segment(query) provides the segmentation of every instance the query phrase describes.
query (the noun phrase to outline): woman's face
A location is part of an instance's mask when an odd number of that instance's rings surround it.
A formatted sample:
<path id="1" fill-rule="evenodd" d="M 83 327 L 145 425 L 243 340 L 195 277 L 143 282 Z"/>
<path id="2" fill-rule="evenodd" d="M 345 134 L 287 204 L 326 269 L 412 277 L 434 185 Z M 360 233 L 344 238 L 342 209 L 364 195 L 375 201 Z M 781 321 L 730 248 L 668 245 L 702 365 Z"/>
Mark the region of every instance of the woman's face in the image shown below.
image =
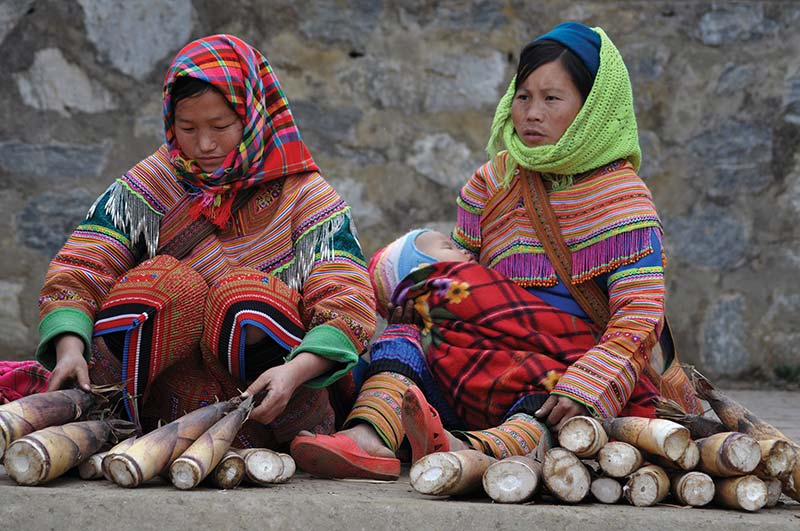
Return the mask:
<path id="1" fill-rule="evenodd" d="M 180 100 L 175 107 L 174 116 L 174 130 L 177 141 L 184 155 L 197 163 L 204 172 L 211 173 L 220 167 L 229 153 L 241 142 L 243 130 L 243 124 L 236 113 L 230 108 L 222 95 L 215 90 L 208 90 L 200 94 Z"/>
<path id="2" fill-rule="evenodd" d="M 512 105 L 512 118 L 516 133 L 527 147 L 556 144 L 581 109 L 583 103 L 581 95 L 571 78 L 560 62 L 556 60 L 542 65 L 532 72 L 517 89 Z"/>

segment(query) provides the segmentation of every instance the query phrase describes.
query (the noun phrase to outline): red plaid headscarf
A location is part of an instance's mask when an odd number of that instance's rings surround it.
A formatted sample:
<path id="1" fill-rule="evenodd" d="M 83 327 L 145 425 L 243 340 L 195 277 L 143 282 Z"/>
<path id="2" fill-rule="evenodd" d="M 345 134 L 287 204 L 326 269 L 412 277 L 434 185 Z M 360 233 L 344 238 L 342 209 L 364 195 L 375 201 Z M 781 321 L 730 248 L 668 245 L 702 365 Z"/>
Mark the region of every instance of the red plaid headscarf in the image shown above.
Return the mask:
<path id="1" fill-rule="evenodd" d="M 166 76 L 163 93 L 163 105 L 166 139 L 172 161 L 179 175 L 199 197 L 197 205 L 191 211 L 194 216 L 204 215 L 219 227 L 225 226 L 230 218 L 232 202 L 237 191 L 288 175 L 318 170 L 294 122 L 288 103 L 278 81 L 267 60 L 260 52 L 240 39 L 231 35 L 220 34 L 199 39 L 188 44 L 177 54 Z M 196 162 L 186 158 L 177 142 L 173 127 L 173 109 L 171 90 L 176 79 L 183 76 L 189 76 L 209 83 L 222 93 L 244 124 L 243 135 L 240 143 L 227 157 L 221 166 L 212 173 L 203 172 Z"/>

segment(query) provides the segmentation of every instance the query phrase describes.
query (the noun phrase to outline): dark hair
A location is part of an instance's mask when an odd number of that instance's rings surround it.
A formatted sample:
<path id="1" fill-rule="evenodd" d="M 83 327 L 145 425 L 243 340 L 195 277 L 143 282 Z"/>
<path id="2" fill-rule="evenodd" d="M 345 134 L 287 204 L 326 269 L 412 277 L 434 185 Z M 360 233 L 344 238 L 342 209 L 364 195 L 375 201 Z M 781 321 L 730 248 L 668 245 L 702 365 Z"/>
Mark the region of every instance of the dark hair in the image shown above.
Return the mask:
<path id="1" fill-rule="evenodd" d="M 171 96 L 171 104 L 173 109 L 176 107 L 178 102 L 182 100 L 200 95 L 210 90 L 214 90 L 219 92 L 214 86 L 207 82 L 190 76 L 179 76 L 174 82 L 170 90 Z"/>
<path id="2" fill-rule="evenodd" d="M 556 41 L 546 39 L 528 44 L 521 52 L 516 76 L 515 91 L 531 73 L 542 65 L 558 60 L 568 73 L 579 92 L 584 103 L 590 92 L 594 81 L 594 77 L 579 57 L 567 47 Z"/>

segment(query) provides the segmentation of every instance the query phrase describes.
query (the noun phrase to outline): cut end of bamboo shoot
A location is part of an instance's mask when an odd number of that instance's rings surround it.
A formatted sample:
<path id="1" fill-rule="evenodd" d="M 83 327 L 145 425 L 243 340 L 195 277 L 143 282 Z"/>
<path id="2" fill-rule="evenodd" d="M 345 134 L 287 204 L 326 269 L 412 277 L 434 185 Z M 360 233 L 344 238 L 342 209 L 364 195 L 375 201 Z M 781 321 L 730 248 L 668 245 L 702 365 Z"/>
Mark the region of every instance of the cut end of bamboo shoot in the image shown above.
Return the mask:
<path id="1" fill-rule="evenodd" d="M 756 475 L 763 479 L 766 478 L 785 478 L 793 469 L 797 461 L 797 457 L 796 452 L 788 441 L 776 439 L 758 441 L 761 451 L 761 460 L 756 470 Z"/>
<path id="2" fill-rule="evenodd" d="M 780 499 L 782 492 L 782 481 L 776 478 L 772 478 L 764 481 L 767 489 L 767 500 L 765 506 L 767 508 L 775 507 L 778 503 Z"/>
<path id="3" fill-rule="evenodd" d="M 422 494 L 439 495 L 445 492 L 458 481 L 461 475 L 461 464 L 457 457 L 450 452 L 436 452 L 423 457 L 412 466 L 410 472 L 410 482 L 413 489 Z"/>
<path id="4" fill-rule="evenodd" d="M 571 452 L 562 448 L 553 448 L 546 453 L 543 468 L 543 475 L 545 483 L 552 494 L 561 500 L 570 503 L 577 503 L 583 500 L 590 490 L 591 478 L 588 470 L 584 464 Z"/>
<path id="5" fill-rule="evenodd" d="M 593 418 L 584 416 L 576 416 L 569 419 L 561 428 L 558 434 L 558 438 L 560 446 L 574 453 L 577 457 L 584 458 L 589 458 L 594 457 L 597 453 L 608 441 L 608 437 L 601 423 Z"/>
<path id="6" fill-rule="evenodd" d="M 292 457 L 288 454 L 282 453 L 278 453 L 282 460 L 283 468 L 281 475 L 277 478 L 276 483 L 286 483 L 293 477 L 296 472 L 296 463 Z"/>
<path id="7" fill-rule="evenodd" d="M 111 480 L 118 485 L 127 488 L 137 487 L 141 482 L 142 475 L 136 462 L 124 454 L 116 454 L 111 457 L 108 463 L 107 468 L 108 474 Z"/>
<path id="8" fill-rule="evenodd" d="M 672 480 L 672 493 L 678 503 L 695 507 L 705 506 L 713 500 L 715 489 L 714 483 L 711 477 L 706 474 L 701 472 L 694 471 L 675 476 Z"/>
<path id="9" fill-rule="evenodd" d="M 640 469 L 631 475 L 624 489 L 625 496 L 632 505 L 640 507 L 645 507 L 654 505 L 660 502 L 668 495 L 670 483 L 668 477 L 663 469 L 655 465 L 648 465 Z"/>
<path id="10" fill-rule="evenodd" d="M 175 487 L 182 490 L 186 490 L 196 487 L 203 478 L 202 470 L 198 464 L 192 459 L 180 457 L 172 463 L 169 469 L 169 476 L 170 480 Z"/>
<path id="11" fill-rule="evenodd" d="M 284 470 L 284 459 L 276 452 L 266 449 L 251 449 L 244 454 L 246 472 L 248 479 L 256 484 L 265 485 L 274 484 L 282 477 Z"/>
<path id="12" fill-rule="evenodd" d="M 44 449 L 35 441 L 30 441 L 19 439 L 9 446 L 4 458 L 4 466 L 8 475 L 16 482 L 21 485 L 37 485 L 47 476 L 50 462 L 50 457 Z"/>
<path id="13" fill-rule="evenodd" d="M 609 476 L 616 478 L 626 477 L 642 466 L 643 462 L 643 457 L 640 451 L 633 446 L 627 443 L 618 441 L 607 443 L 598 454 L 598 463 L 601 469 Z"/>
<path id="14" fill-rule="evenodd" d="M 231 489 L 237 487 L 243 479 L 245 475 L 245 466 L 244 459 L 237 453 L 229 450 L 211 474 L 211 480 L 218 488 L 225 489 Z"/>
<path id="15" fill-rule="evenodd" d="M 614 504 L 619 502 L 622 496 L 622 485 L 615 478 L 602 477 L 594 480 L 591 484 L 591 492 L 593 496 L 598 502 L 606 504 Z"/>
<path id="16" fill-rule="evenodd" d="M 530 500 L 536 493 L 541 483 L 541 464 L 527 457 L 512 457 L 497 462 L 488 467 L 484 473 L 482 480 L 483 487 L 488 496 L 497 503 L 520 503 Z"/>

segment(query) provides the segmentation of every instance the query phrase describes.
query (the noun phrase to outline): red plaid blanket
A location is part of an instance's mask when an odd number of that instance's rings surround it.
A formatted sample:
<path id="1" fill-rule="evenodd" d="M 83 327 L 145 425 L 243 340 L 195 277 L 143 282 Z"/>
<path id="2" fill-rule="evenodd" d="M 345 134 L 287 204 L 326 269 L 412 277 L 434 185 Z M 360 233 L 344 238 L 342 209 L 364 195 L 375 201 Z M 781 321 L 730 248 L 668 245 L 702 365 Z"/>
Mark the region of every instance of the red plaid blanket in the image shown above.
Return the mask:
<path id="1" fill-rule="evenodd" d="M 0 361 L 0 404 L 4 404 L 25 396 L 46 391 L 51 373 L 36 361 Z"/>
<path id="2" fill-rule="evenodd" d="M 428 365 L 447 400 L 467 426 L 483 428 L 499 424 L 511 406 L 524 396 L 534 394 L 548 394 L 566 369 L 595 344 L 594 331 L 586 322 L 548 304 L 507 278 L 492 270 L 478 264 L 445 262 L 432 265 L 413 272 L 397 287 L 404 292 L 400 298 L 415 298 L 416 308 L 424 322 L 422 339 Z M 654 413 L 652 403 L 657 391 L 647 378 L 641 378 L 635 387 L 633 396 L 621 414 L 652 417 Z"/>

